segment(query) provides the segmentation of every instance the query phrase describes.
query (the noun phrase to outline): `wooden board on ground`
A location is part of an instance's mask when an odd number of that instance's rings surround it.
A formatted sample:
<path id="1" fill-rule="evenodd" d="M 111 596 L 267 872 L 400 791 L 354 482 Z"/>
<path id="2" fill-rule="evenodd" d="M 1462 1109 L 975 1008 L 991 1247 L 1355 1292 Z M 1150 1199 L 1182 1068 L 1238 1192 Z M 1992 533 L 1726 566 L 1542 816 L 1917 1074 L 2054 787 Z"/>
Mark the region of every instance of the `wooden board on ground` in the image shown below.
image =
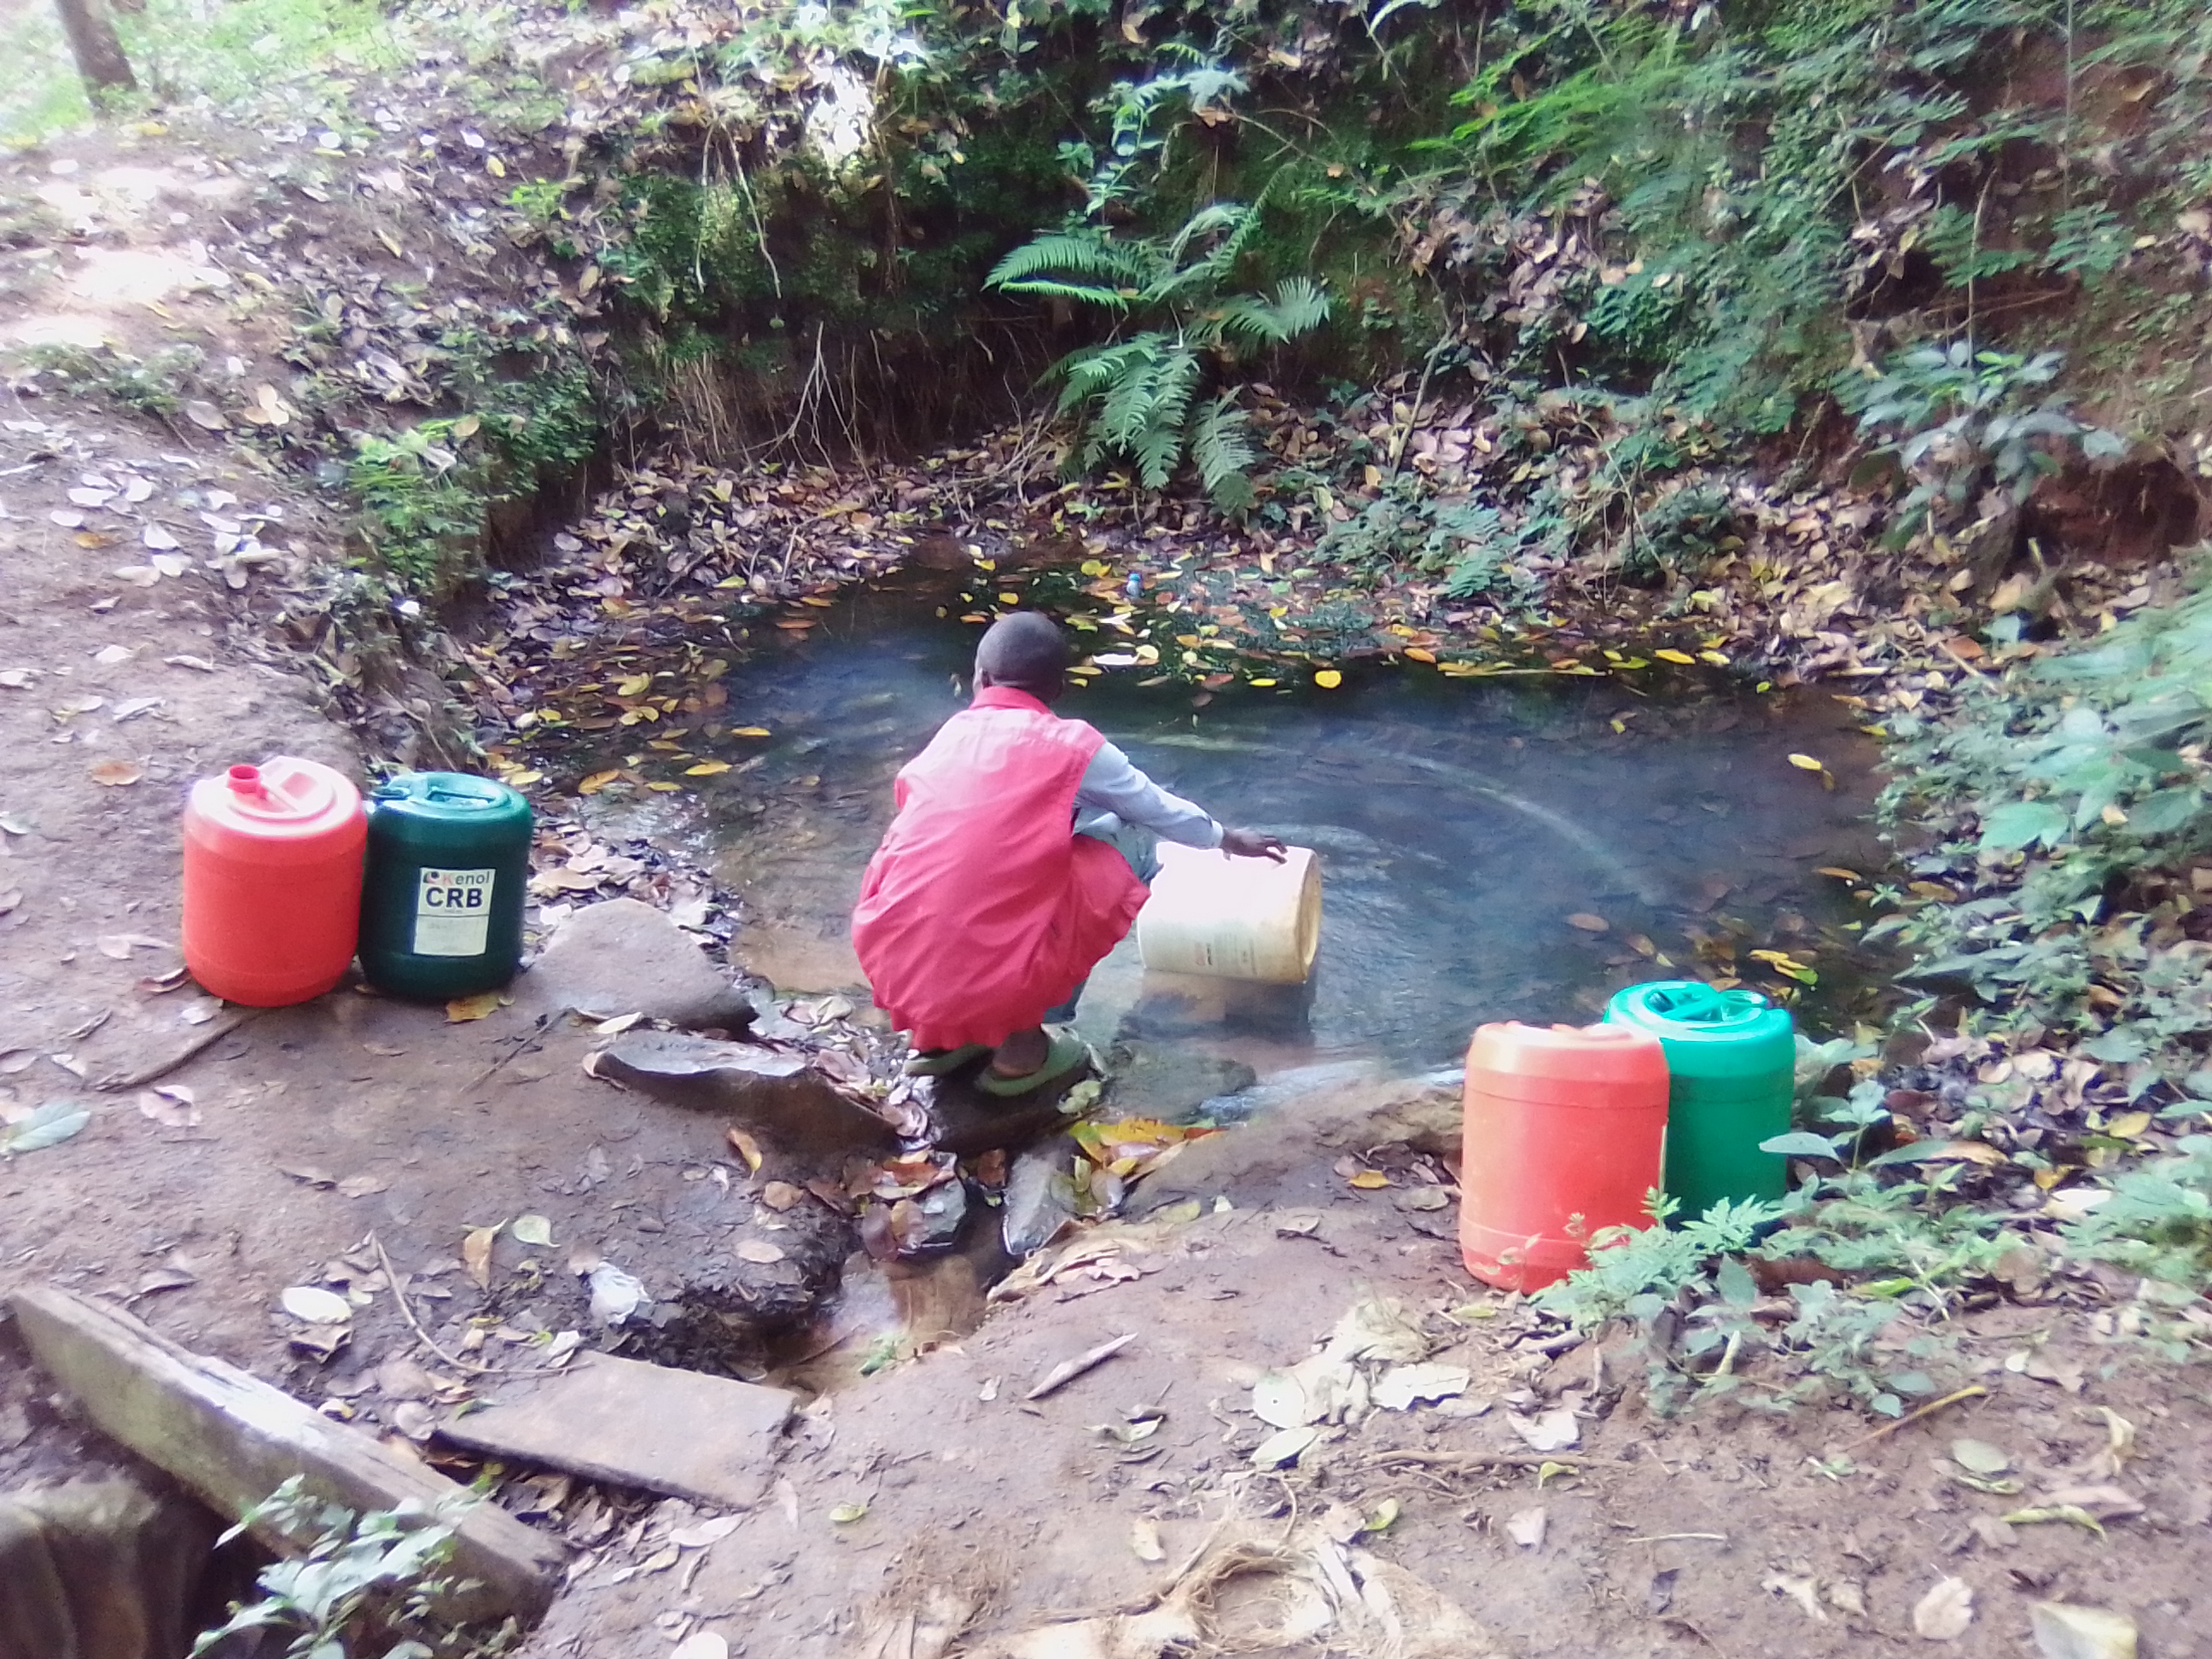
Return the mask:
<path id="1" fill-rule="evenodd" d="M 464 1497 L 465 1489 L 233 1366 L 177 1346 L 116 1307 L 51 1286 L 16 1291 L 11 1304 L 24 1340 L 40 1366 L 76 1400 L 90 1420 L 113 1439 L 169 1474 L 222 1514 L 235 1519 L 297 1473 L 316 1495 L 359 1512 L 390 1510 L 410 1500 L 425 1506 Z M 481 1589 L 450 1598 L 443 1610 L 457 1618 L 540 1614 L 552 1600 L 565 1562 L 564 1547 L 487 1501 L 473 1505 L 459 1526 L 453 1563 L 455 1579 L 479 1580 Z M 273 1535 L 263 1540 L 281 1550 L 295 1545 Z"/>
<path id="2" fill-rule="evenodd" d="M 544 1376 L 507 1381 L 489 1399 L 438 1426 L 440 1437 L 488 1455 L 539 1465 L 727 1509 L 748 1509 L 763 1496 L 780 1449 L 780 1434 L 793 1410 L 794 1396 L 783 1390 L 596 1353 L 581 1353 L 564 1370 Z"/>

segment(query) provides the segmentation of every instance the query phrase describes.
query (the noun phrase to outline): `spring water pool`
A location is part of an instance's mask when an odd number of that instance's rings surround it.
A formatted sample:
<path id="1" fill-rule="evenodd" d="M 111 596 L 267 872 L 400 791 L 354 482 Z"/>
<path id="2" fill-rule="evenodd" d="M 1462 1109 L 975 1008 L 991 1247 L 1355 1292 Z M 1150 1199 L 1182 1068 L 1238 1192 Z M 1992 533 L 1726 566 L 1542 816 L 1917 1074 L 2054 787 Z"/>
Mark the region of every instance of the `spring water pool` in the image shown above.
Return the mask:
<path id="1" fill-rule="evenodd" d="M 1620 984 L 1680 975 L 1726 977 L 1794 994 L 1800 988 L 1750 952 L 1775 951 L 1820 980 L 1807 994 L 1832 1024 L 1856 1004 L 1850 925 L 1867 914 L 1832 869 L 1867 871 L 1882 858 L 1866 819 L 1873 750 L 1843 704 L 1818 690 L 1757 695 L 1721 690 L 1705 676 L 1449 678 L 1412 662 L 1352 666 L 1339 688 L 1224 686 L 1199 707 L 1188 683 L 1140 684 L 1144 668 L 1103 673 L 1067 695 L 1060 711 L 1097 724 L 1158 781 L 1231 822 L 1268 830 L 1322 854 L 1326 895 L 1319 966 L 1306 994 L 1143 975 L 1128 941 L 1094 975 L 1079 1023 L 1096 1042 L 1165 1043 L 1249 1065 L 1261 1076 L 1320 1060 L 1370 1055 L 1400 1069 L 1449 1063 L 1483 1019 L 1586 1021 Z M 715 726 L 685 737 L 685 749 L 732 763 L 696 792 L 691 829 L 749 909 L 732 954 L 786 992 L 864 989 L 845 932 L 861 872 L 890 815 L 893 774 L 963 702 L 978 626 L 961 623 L 943 580 L 915 574 L 845 597 L 803 633 L 772 632 L 731 670 Z M 1833 787 L 1788 757 L 1818 757 Z M 728 736 L 732 728 L 767 728 L 768 738 Z M 1076 635 L 1103 650 L 1111 636 Z"/>

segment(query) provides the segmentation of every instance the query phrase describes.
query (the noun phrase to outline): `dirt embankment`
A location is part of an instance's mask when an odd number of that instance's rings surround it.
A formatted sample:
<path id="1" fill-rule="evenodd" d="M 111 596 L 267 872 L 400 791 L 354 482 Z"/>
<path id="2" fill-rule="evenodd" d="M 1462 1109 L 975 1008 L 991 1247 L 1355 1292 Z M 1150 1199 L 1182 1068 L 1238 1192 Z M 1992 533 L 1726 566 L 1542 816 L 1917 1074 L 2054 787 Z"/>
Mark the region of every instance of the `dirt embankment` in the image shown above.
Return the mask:
<path id="1" fill-rule="evenodd" d="M 903 1612 L 967 1626 L 975 1653 L 1058 1620 L 1164 1613 L 1209 1642 L 1266 1638 L 1279 1652 L 1361 1651 L 1849 1652 L 1972 1612 L 1956 1651 L 2018 1652 L 2035 1599 L 2126 1607 L 2161 1655 L 2191 1652 L 2205 1545 L 2203 1401 L 2141 1362 L 2101 1280 L 2017 1284 L 1960 1319 L 1949 1361 L 1974 1395 L 1891 1433 L 1845 1412 L 1650 1419 L 1631 1355 L 1598 1350 L 1466 1279 L 1450 1240 L 1449 1184 L 1352 1189 L 1338 1169 L 1364 1121 L 1354 1110 L 1327 1140 L 1248 1129 L 1160 1184 L 1153 1218 L 1045 1260 L 1027 1297 L 970 1334 L 977 1285 L 909 1294 L 890 1356 L 932 1351 L 817 1402 L 781 1443 L 763 1499 L 706 1537 L 691 1507 L 536 1470 L 510 1471 L 501 1499 L 577 1547 L 575 1578 L 533 1650 L 592 1654 L 701 1634 L 757 1656 L 860 1652 Z M 10 592 L 1 632 L 0 1109 L 13 1121 L 53 1099 L 90 1103 L 82 1133 L 0 1164 L 0 1288 L 41 1279 L 126 1304 L 178 1341 L 225 1357 L 395 1443 L 419 1446 L 470 1382 L 420 1342 L 398 1301 L 448 1352 L 525 1356 L 589 1323 L 572 1263 L 593 1257 L 629 1267 L 662 1294 L 695 1262 L 751 1261 L 793 1229 L 768 1187 L 720 1115 L 655 1104 L 585 1075 L 599 1031 L 523 1000 L 476 1020 L 341 991 L 307 1007 L 246 1018 L 175 986 L 177 822 L 184 786 L 234 760 L 287 750 L 359 769 L 365 757 L 327 711 L 337 659 L 289 654 L 267 631 L 294 579 L 338 558 L 343 536 L 313 494 L 188 414 L 167 434 L 95 404 L 11 395 L 0 418 L 0 541 Z M 172 329 L 199 331 L 239 409 L 289 410 L 273 355 L 281 340 L 203 255 L 258 185 L 189 153 L 131 158 L 86 151 L 14 163 L 15 185 L 77 229 L 9 252 L 4 274 L 21 319 L 76 318 L 151 352 Z M 1809 505 L 1760 528 L 1802 558 L 1696 643 L 1809 639 L 1849 668 L 1878 646 L 1899 697 L 1934 695 L 1971 667 L 1947 621 L 1888 623 Z M 1377 1299 L 1398 1303 L 1376 1344 L 1328 1360 L 1334 1387 L 1384 1388 L 1395 1367 L 1442 1368 L 1427 1404 L 1319 1422 L 1295 1457 L 1253 1455 L 1280 1426 L 1253 1391 Z M 714 896 L 570 823 L 540 846 L 547 901 L 629 891 L 711 917 Z M 103 1459 L 11 1352 L 0 1375 L 0 1481 L 61 1476 Z M 277 1297 L 305 1283 L 345 1291 L 356 1304 L 349 1343 L 332 1358 L 301 1351 Z M 1055 1364 L 1128 1332 L 1137 1341 L 1036 1402 L 1022 1398 Z M 471 1263 L 467 1241 L 524 1214 L 544 1218 L 549 1247 L 502 1233 Z M 1391 1648 L 1364 1583 L 1423 1614 Z M 1132 1632 L 1094 1630 L 1011 1651 L 1085 1653 Z M 1219 1549 L 1269 1567 L 1237 1587 Z"/>

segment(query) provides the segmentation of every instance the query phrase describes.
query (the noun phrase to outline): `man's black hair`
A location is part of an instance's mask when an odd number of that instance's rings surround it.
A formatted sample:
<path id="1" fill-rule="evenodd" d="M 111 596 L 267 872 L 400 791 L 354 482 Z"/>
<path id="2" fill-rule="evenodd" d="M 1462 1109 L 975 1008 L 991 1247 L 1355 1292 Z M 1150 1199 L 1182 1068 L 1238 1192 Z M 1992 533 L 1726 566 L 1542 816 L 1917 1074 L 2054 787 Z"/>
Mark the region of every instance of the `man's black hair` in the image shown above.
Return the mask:
<path id="1" fill-rule="evenodd" d="M 1010 686 L 1048 699 L 1063 689 L 1070 653 L 1060 629 L 1048 617 L 1037 612 L 1017 611 L 1000 617 L 986 632 L 978 647 L 975 665 L 978 675 L 988 673 L 994 684 Z"/>

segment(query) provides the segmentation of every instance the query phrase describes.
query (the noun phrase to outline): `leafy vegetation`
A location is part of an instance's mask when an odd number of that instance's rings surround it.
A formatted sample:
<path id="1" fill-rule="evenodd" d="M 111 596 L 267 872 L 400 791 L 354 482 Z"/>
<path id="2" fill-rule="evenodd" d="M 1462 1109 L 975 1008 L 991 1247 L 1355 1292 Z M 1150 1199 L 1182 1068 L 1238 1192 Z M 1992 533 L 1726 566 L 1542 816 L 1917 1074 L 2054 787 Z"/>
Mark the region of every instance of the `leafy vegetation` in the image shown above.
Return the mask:
<path id="1" fill-rule="evenodd" d="M 1109 454 L 1127 459 L 1149 489 L 1164 486 L 1186 453 L 1217 504 L 1243 509 L 1254 497 L 1249 471 L 1255 457 L 1243 434 L 1234 388 L 1206 396 L 1209 367 L 1231 367 L 1250 350 L 1287 343 L 1319 327 L 1328 316 L 1328 300 L 1309 277 L 1286 276 L 1268 295 L 1227 289 L 1261 224 L 1260 207 L 1227 202 L 1207 205 L 1167 238 L 1119 237 L 1078 222 L 1008 253 L 990 273 L 988 285 L 1005 291 L 1079 305 L 1154 326 L 1070 354 L 1049 372 L 1062 386 L 1059 409 L 1080 422 L 1077 464 L 1087 469 Z"/>
<path id="2" fill-rule="evenodd" d="M 474 1659 L 509 1650 L 520 1633 L 512 1621 L 498 1631 L 463 1632 L 441 1622 L 434 1611 L 440 1600 L 463 1586 L 446 1575 L 462 1511 L 477 1498 L 437 1510 L 410 1509 L 362 1514 L 313 1498 L 295 1475 L 251 1511 L 224 1541 L 254 1528 L 270 1528 L 301 1542 L 302 1553 L 268 1566 L 258 1577 L 262 1599 L 235 1607 L 224 1625 L 201 1635 L 192 1650 L 195 1656 L 216 1650 L 233 1639 L 253 1632 L 266 1633 L 254 1652 L 284 1655 L 289 1659 L 368 1659 L 372 1653 L 384 1659 Z M 281 1650 L 267 1643 L 266 1635 L 284 1642 Z"/>
<path id="3" fill-rule="evenodd" d="M 1969 684 L 1949 720 L 1899 721 L 1895 776 L 1881 805 L 1892 823 L 1925 823 L 1936 837 L 1914 860 L 1940 895 L 1901 896 L 1901 908 L 1869 934 L 1893 934 L 1923 953 L 1911 976 L 1929 984 L 1960 983 L 1999 1007 L 2003 1024 L 2079 1035 L 2100 1062 L 2126 1069 L 2134 1096 L 2167 1085 L 2177 1117 L 2193 1116 L 2212 1096 L 2212 1012 L 2197 993 L 2203 949 L 2171 895 L 2212 840 L 2204 746 L 2212 732 L 2212 708 L 2199 693 L 2212 678 L 2212 592 L 2201 592 L 2176 605 L 2132 617 L 2081 648 L 2017 667 L 2004 681 Z"/>

